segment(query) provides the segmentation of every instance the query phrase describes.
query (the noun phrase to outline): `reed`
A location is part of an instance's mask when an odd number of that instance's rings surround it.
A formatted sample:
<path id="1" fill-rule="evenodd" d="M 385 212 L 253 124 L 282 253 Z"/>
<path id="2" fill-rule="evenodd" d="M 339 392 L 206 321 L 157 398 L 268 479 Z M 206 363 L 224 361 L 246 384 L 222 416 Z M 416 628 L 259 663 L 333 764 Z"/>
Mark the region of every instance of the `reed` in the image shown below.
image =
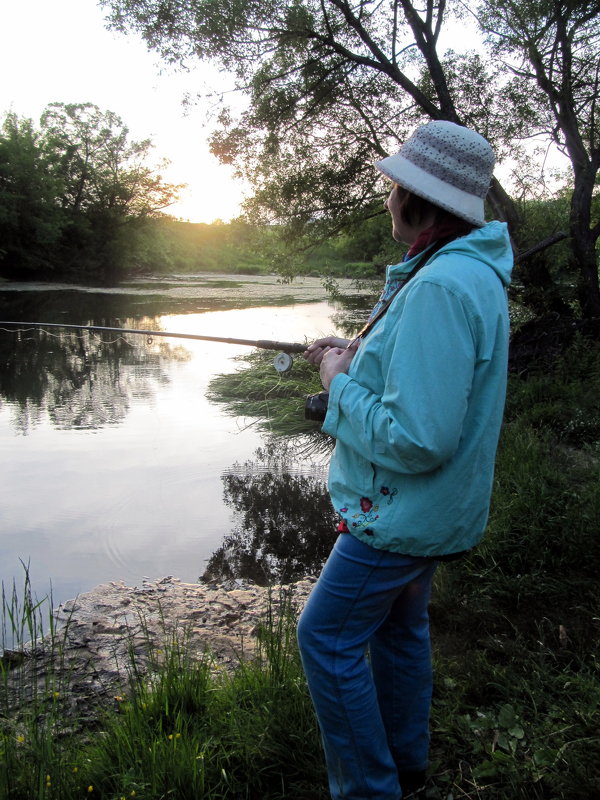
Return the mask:
<path id="1" fill-rule="evenodd" d="M 72 744 L 63 736 L 65 708 L 69 706 L 68 677 L 69 670 L 64 660 L 64 637 L 67 630 L 58 630 L 55 625 L 51 593 L 39 600 L 32 593 L 29 565 L 23 564 L 23 585 L 18 587 L 15 580 L 9 590 L 2 584 L 2 657 L 0 661 L 0 797 L 5 798 L 70 797 L 73 786 L 74 754 Z M 49 671 L 41 665 L 48 663 L 53 665 Z"/>
<path id="2" fill-rule="evenodd" d="M 251 418 L 259 429 L 284 437 L 294 437 L 309 435 L 317 440 L 326 438 L 320 432 L 320 425 L 304 420 L 304 406 L 306 395 L 322 391 L 318 370 L 299 356 L 295 356 L 292 371 L 278 375 L 273 366 L 273 354 L 253 351 L 236 358 L 241 367 L 233 373 L 215 376 L 210 382 L 207 395 L 211 401 L 223 404 L 227 414 L 241 418 Z"/>

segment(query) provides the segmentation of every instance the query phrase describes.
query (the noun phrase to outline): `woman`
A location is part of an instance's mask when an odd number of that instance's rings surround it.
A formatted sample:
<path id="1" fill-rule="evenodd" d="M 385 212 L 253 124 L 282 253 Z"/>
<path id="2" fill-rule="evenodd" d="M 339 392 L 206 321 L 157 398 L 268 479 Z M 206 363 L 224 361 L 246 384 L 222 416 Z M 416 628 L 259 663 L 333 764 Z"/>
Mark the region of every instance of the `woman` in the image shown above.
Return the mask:
<path id="1" fill-rule="evenodd" d="M 489 143 L 473 131 L 443 120 L 419 127 L 398 152 L 376 165 L 393 183 L 386 205 L 391 216 L 393 237 L 410 245 L 405 261 L 388 268 L 386 286 L 366 331 L 353 342 L 328 337 L 309 346 L 304 357 L 320 366 L 321 382 L 330 395 L 323 430 L 337 439 L 329 476 L 329 492 L 340 518 L 338 539 L 299 620 L 298 635 L 304 667 L 323 737 L 331 793 L 333 800 L 397 800 L 418 792 L 425 779 L 429 741 L 428 723 L 432 686 L 431 660 L 427 609 L 437 561 L 458 557 L 480 540 L 487 522 L 495 456 L 505 397 L 509 325 L 506 292 L 512 267 L 512 251 L 505 224 L 484 221 L 484 200 L 493 171 L 494 155 Z"/>

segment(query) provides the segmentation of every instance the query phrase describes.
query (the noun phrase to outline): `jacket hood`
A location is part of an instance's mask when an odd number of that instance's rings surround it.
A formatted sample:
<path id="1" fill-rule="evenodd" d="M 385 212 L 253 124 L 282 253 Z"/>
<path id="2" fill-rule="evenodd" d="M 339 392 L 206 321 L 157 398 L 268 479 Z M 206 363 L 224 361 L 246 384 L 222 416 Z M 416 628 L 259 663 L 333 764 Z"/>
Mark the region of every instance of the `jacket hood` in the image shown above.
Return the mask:
<path id="1" fill-rule="evenodd" d="M 442 254 L 450 253 L 475 259 L 481 261 L 494 270 L 505 286 L 510 284 L 514 258 L 506 222 L 492 221 L 482 227 L 477 228 L 467 235 L 454 240 L 432 255 L 431 264 Z M 420 253 L 408 260 L 392 266 L 388 268 L 390 278 L 400 278 L 411 271 L 422 254 Z"/>

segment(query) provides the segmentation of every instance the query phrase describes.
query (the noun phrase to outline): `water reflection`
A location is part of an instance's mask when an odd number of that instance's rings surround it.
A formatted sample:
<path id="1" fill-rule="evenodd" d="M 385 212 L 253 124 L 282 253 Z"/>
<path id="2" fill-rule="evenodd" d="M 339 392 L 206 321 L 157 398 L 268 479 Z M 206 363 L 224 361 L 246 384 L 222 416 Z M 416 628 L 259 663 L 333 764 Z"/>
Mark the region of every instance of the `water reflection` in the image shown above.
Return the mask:
<path id="1" fill-rule="evenodd" d="M 205 565 L 215 575 L 216 564 L 262 580 L 286 579 L 318 569 L 329 549 L 334 526 L 320 470 L 306 463 L 317 456 L 296 450 L 259 460 L 254 453 L 263 440 L 251 417 L 231 417 L 205 396 L 212 376 L 237 369 L 235 359 L 250 348 L 219 344 L 74 331 L 18 332 L 0 332 L 0 441 L 5 467 L 0 489 L 0 581 L 8 585 L 21 574 L 21 562 L 31 563 L 33 589 L 41 598 L 52 584 L 55 604 L 110 580 L 123 580 L 131 585 L 172 574 L 186 581 L 195 581 Z M 298 304 L 275 305 L 275 295 L 298 290 L 260 285 L 260 302 L 255 302 L 244 281 L 242 309 L 218 312 L 212 304 L 217 291 L 233 299 L 230 286 L 212 289 L 210 301 L 201 295 L 204 289 L 186 287 L 186 298 L 154 296 L 152 311 L 142 295 L 65 290 L 0 291 L 0 318 L 191 332 L 221 336 L 301 341 L 337 332 L 330 303 L 304 296 Z M 244 467 L 231 469 L 234 462 L 244 465 L 250 460 L 256 461 L 256 478 Z M 262 299 L 268 287 L 272 294 L 268 307 Z M 243 526 L 247 525 L 246 544 L 241 544 Z M 319 296 L 317 280 L 309 291 Z M 342 314 L 341 300 L 334 307 Z M 210 305 L 213 310 L 196 313 Z"/>
<path id="2" fill-rule="evenodd" d="M 164 341 L 149 341 L 143 336 L 123 336 L 85 331 L 51 331 L 24 329 L 3 332 L 0 338 L 0 396 L 12 406 L 14 427 L 23 434 L 40 422 L 42 409 L 46 413 L 51 424 L 58 429 L 93 429 L 121 423 L 128 412 L 132 395 L 139 399 L 151 399 L 157 385 L 168 383 L 169 377 L 163 367 L 165 362 L 186 361 L 191 356 L 183 346 L 173 346 Z M 124 320 L 124 327 L 133 327 L 133 320 Z M 150 328 L 156 320 L 142 320 Z"/>
<path id="3" fill-rule="evenodd" d="M 336 516 L 331 506 L 325 484 L 325 467 L 321 464 L 302 464 L 293 445 L 272 439 L 269 445 L 256 451 L 254 461 L 247 462 L 242 466 L 236 465 L 222 477 L 224 488 L 224 502 L 236 511 L 236 523 L 232 532 L 224 538 L 223 543 L 213 554 L 202 577 L 206 581 L 218 581 L 241 578 L 263 585 L 291 581 L 319 572 L 336 538 Z"/>
<path id="4" fill-rule="evenodd" d="M 342 298 L 332 303 L 335 310 L 331 318 L 333 324 L 339 334 L 347 338 L 353 338 L 356 334 L 364 325 L 373 306 L 377 300 L 382 287 L 377 284 L 373 284 L 368 294 Z"/>

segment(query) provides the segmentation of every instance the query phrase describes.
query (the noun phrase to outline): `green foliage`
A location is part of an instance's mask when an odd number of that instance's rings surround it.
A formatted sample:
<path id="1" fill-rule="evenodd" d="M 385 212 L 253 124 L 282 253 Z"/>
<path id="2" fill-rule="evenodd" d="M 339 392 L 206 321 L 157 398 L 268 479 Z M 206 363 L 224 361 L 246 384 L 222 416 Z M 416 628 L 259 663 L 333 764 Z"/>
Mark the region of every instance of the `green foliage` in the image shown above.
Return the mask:
<path id="1" fill-rule="evenodd" d="M 54 176 L 52 160 L 43 147 L 41 134 L 35 130 L 31 120 L 21 120 L 14 114 L 8 114 L 0 130 L 0 265 L 13 265 L 27 275 L 52 269 L 48 254 L 59 245 L 63 226 L 63 215 L 57 200 L 60 189 L 59 180 Z"/>
<path id="2" fill-rule="evenodd" d="M 600 410 L 598 400 L 600 393 L 600 347 L 597 342 L 577 335 L 573 343 L 566 352 L 558 356 L 551 370 L 534 370 L 528 380 L 522 380 L 514 376 L 511 379 L 506 415 L 509 420 L 515 420 L 541 433 L 547 433 L 564 448 L 583 448 L 593 450 L 600 442 Z"/>
<path id="3" fill-rule="evenodd" d="M 86 781 L 94 787 L 93 797 L 111 798 L 136 796 L 149 800 L 172 796 L 182 800 L 204 798 L 253 798 L 319 797 L 314 788 L 324 784 L 324 772 L 318 734 L 295 643 L 294 622 L 290 597 L 273 597 L 273 604 L 258 629 L 259 650 L 256 659 L 242 662 L 230 673 L 216 665 L 208 654 L 194 662 L 184 641 L 173 641 L 164 652 L 156 653 L 153 680 L 136 679 L 127 697 L 120 703 L 119 714 L 108 717 L 105 736 L 97 738 L 82 754 L 87 762 Z"/>
<path id="4" fill-rule="evenodd" d="M 598 261 L 596 249 L 600 228 L 593 213 L 600 164 L 598 145 L 600 129 L 596 107 L 598 91 L 597 65 L 600 52 L 600 24 L 597 4 L 530 0 L 480 0 L 478 9 L 480 24 L 488 39 L 493 55 L 501 61 L 511 61 L 510 69 L 527 91 L 521 92 L 525 105 L 534 110 L 530 123 L 531 132 L 545 131 L 548 139 L 556 144 L 569 159 L 571 172 L 569 233 L 571 260 L 578 273 L 578 301 L 584 317 L 600 317 L 600 290 L 598 280 Z"/>
<path id="5" fill-rule="evenodd" d="M 53 103 L 42 114 L 39 131 L 35 130 L 31 120 L 19 120 L 13 113 L 6 116 L 0 137 L 0 271 L 3 277 L 18 279 L 43 279 L 51 275 L 101 283 L 113 283 L 136 263 L 140 232 L 147 220 L 174 200 L 178 187 L 166 184 L 155 170 L 147 166 L 151 145 L 149 141 L 130 142 L 127 129 L 120 118 L 89 103 L 76 105 Z"/>
<path id="6" fill-rule="evenodd" d="M 225 403 L 226 413 L 238 417 L 250 417 L 258 419 L 258 427 L 280 436 L 298 436 L 318 432 L 315 423 L 303 419 L 305 396 L 322 390 L 317 370 L 299 355 L 295 356 L 293 368 L 289 373 L 276 373 L 273 366 L 273 353 L 262 351 L 254 351 L 237 359 L 244 366 L 235 373 L 215 376 L 210 382 L 207 395 L 212 401 Z"/>
<path id="7" fill-rule="evenodd" d="M 568 239 L 555 244 L 546 252 L 536 254 L 515 265 L 513 273 L 513 282 L 509 290 L 512 299 L 518 299 L 538 316 L 542 316 L 550 311 L 560 314 L 569 314 L 577 305 L 575 288 L 577 280 L 576 272 L 571 257 Z M 548 197 L 520 200 L 519 207 L 523 223 L 522 247 L 525 250 L 550 237 L 569 230 L 569 198 L 563 190 L 554 197 Z M 522 182 L 527 184 L 533 180 L 524 169 L 520 176 Z M 529 185 L 522 190 L 524 195 L 533 194 Z"/>
<path id="8" fill-rule="evenodd" d="M 398 30 L 399 16 L 392 7 L 361 2 L 351 9 L 336 3 L 318 4 L 311 2 L 259 4 L 242 0 L 232 5 L 196 2 L 160 13 L 147 0 L 107 0 L 103 4 L 112 12 L 111 21 L 120 30 L 135 29 L 165 58 L 180 63 L 191 53 L 220 62 L 227 70 L 235 72 L 238 87 L 250 95 L 250 104 L 238 119 L 229 110 L 220 115 L 220 127 L 213 137 L 212 149 L 224 163 L 234 163 L 252 183 L 256 193 L 248 208 L 256 222 L 289 223 L 289 234 L 302 238 L 309 229 L 336 233 L 344 224 L 363 217 L 363 206 L 383 196 L 380 181 L 371 163 L 402 139 L 404 131 L 396 128 L 398 119 L 407 130 L 414 119 L 403 119 L 404 95 L 396 80 L 401 68 L 411 65 L 411 54 L 398 46 L 392 59 L 387 51 L 406 37 Z M 395 42 L 388 42 L 390 31 L 396 30 Z M 380 49 L 374 57 L 375 41 Z M 358 25 L 347 24 L 356 18 Z"/>
<path id="9" fill-rule="evenodd" d="M 151 221 L 144 231 L 144 238 L 149 240 L 149 246 L 139 262 L 139 269 L 156 273 L 221 272 L 231 274 L 268 274 L 271 266 L 261 247 L 261 233 L 239 219 L 229 223 L 215 222 L 211 224 L 182 222 L 168 217 L 162 217 Z"/>
<path id="10" fill-rule="evenodd" d="M 600 316 L 600 297 L 595 246 L 600 230 L 592 213 L 598 169 L 597 63 L 600 28 L 595 4 L 511 0 L 420 4 L 397 0 L 387 3 L 298 0 L 292 6 L 280 0 L 264 3 L 242 0 L 233 3 L 191 2 L 167 6 L 147 0 L 101 0 L 115 29 L 140 33 L 149 46 L 170 62 L 183 65 L 194 57 L 215 62 L 233 75 L 235 88 L 250 99 L 239 115 L 226 108 L 219 116 L 210 147 L 224 163 L 233 164 L 255 190 L 244 210 L 255 224 L 285 226 L 285 241 L 301 242 L 333 236 L 369 217 L 383 198 L 383 183 L 372 162 L 395 151 L 415 125 L 428 119 L 448 119 L 477 129 L 492 142 L 500 158 L 514 161 L 516 201 L 494 180 L 488 196 L 494 216 L 509 222 L 517 250 L 525 251 L 531 231 L 517 201 L 548 194 L 545 185 L 545 151 L 531 153 L 531 137 L 543 137 L 543 147 L 552 142 L 560 146 L 570 159 L 569 194 L 569 258 L 578 277 L 577 303 L 584 316 Z M 547 294 L 551 308 L 569 314 L 569 306 L 555 297 L 553 253 L 538 255 L 532 269 L 521 269 L 522 280 L 534 288 L 523 297 L 538 313 Z M 451 26 L 465 16 L 479 24 L 486 53 L 468 51 L 469 36 L 464 36 L 464 45 L 442 53 L 440 42 L 448 32 L 455 42 L 461 38 Z M 286 277 L 295 271 L 288 259 L 280 258 L 278 267 Z"/>

